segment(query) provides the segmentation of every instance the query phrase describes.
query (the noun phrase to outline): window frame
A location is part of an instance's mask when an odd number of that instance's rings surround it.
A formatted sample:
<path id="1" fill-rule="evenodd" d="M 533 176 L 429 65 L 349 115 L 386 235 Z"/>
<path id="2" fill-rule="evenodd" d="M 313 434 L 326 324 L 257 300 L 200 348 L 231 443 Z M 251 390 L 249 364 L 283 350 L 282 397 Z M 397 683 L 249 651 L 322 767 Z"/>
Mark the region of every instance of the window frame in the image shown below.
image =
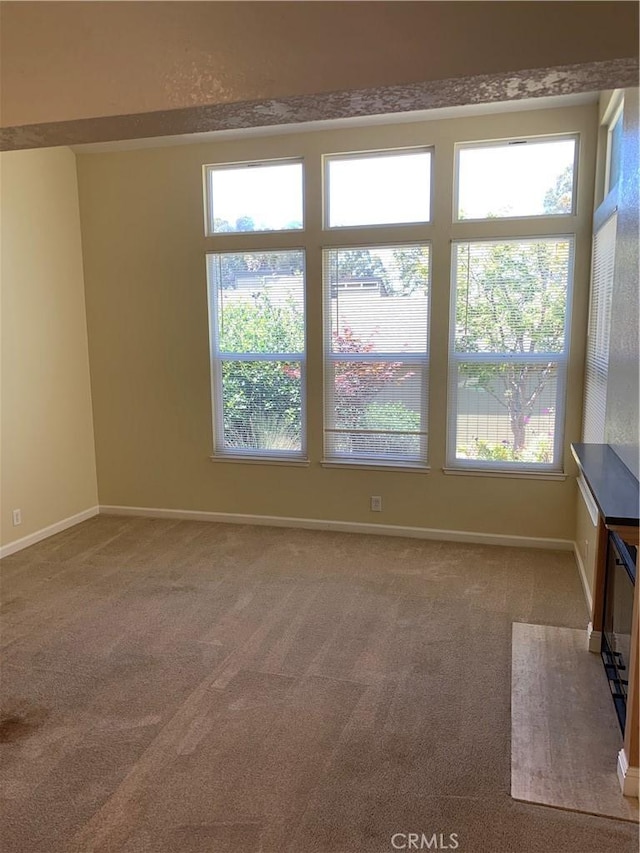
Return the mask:
<path id="1" fill-rule="evenodd" d="M 575 271 L 576 235 L 572 233 L 542 233 L 523 236 L 503 236 L 454 238 L 451 243 L 448 353 L 446 467 L 449 471 L 462 472 L 520 474 L 548 474 L 555 475 L 564 473 L 564 438 L 566 423 L 567 378 L 571 352 L 571 333 Z M 461 244 L 494 243 L 518 243 L 565 240 L 569 243 L 566 300 L 562 352 L 541 352 L 530 355 L 519 353 L 465 353 L 456 351 L 457 277 L 455 258 L 456 247 Z M 457 458 L 458 390 L 458 365 L 465 362 L 474 362 L 491 364 L 518 363 L 526 362 L 543 364 L 552 362 L 557 365 L 555 418 L 554 416 L 554 457 L 552 463 L 520 463 L 508 461 L 463 459 Z"/>
<path id="2" fill-rule="evenodd" d="M 350 230 L 405 228 L 413 226 L 431 226 L 433 222 L 433 193 L 435 170 L 435 145 L 416 145 L 399 148 L 382 149 L 322 154 L 322 230 L 326 232 L 343 232 Z M 427 219 L 366 224 L 353 224 L 334 226 L 330 225 L 330 174 L 329 163 L 338 161 L 372 159 L 379 157 L 405 156 L 414 153 L 429 153 L 429 188 L 428 197 L 429 215 Z"/>
<path id="3" fill-rule="evenodd" d="M 429 470 L 429 400 L 431 359 L 430 355 L 431 341 L 431 309 L 433 270 L 433 239 L 358 243 L 332 244 L 322 246 L 322 301 L 323 375 L 323 453 L 322 464 L 327 467 L 374 468 L 392 470 Z M 332 291 L 331 282 L 325 275 L 325 259 L 329 253 L 362 249 L 416 247 L 425 247 L 429 248 L 429 275 L 427 283 L 426 346 L 422 353 L 390 352 L 345 355 L 332 352 L 331 345 L 332 321 Z M 385 362 L 400 361 L 404 363 L 417 365 L 421 370 L 422 380 L 420 406 L 420 432 L 421 453 L 419 458 L 400 458 L 387 455 L 371 456 L 330 452 L 328 434 L 339 431 L 330 425 L 330 414 L 335 413 L 335 387 L 330 366 L 337 363 L 350 361 L 363 362 Z"/>
<path id="4" fill-rule="evenodd" d="M 308 463 L 307 446 L 307 367 L 308 345 L 307 314 L 307 260 L 305 247 L 290 246 L 285 248 L 254 248 L 243 251 L 226 251 L 207 249 L 205 253 L 210 354 L 210 376 L 212 419 L 212 436 L 213 458 L 230 461 Z M 218 308 L 219 290 L 217 283 L 209 279 L 209 257 L 234 254 L 278 253 L 279 252 L 300 252 L 303 260 L 303 278 L 302 295 L 303 317 L 303 353 L 230 353 L 219 348 L 219 312 Z M 244 448 L 230 448 L 225 445 L 223 378 L 222 367 L 225 362 L 298 362 L 300 364 L 300 451 Z"/>
<path id="5" fill-rule="evenodd" d="M 257 160 L 237 161 L 203 164 L 203 185 L 205 237 L 210 238 L 226 237 L 231 238 L 238 235 L 264 237 L 270 235 L 293 235 L 305 233 L 306 227 L 305 217 L 306 213 L 305 160 L 304 156 L 269 158 Z M 216 171 L 226 171 L 294 164 L 299 164 L 301 168 L 301 186 L 302 224 L 301 228 L 291 229 L 277 229 L 221 232 L 213 230 L 214 214 L 214 197 L 211 175 Z"/>
<path id="6" fill-rule="evenodd" d="M 456 142 L 454 146 L 452 210 L 452 220 L 455 224 L 496 223 L 505 223 L 529 220 L 536 222 L 546 219 L 556 220 L 563 217 L 573 217 L 577 215 L 578 203 L 578 177 L 580 157 L 580 132 L 568 133 L 548 134 L 537 136 L 509 137 L 498 139 Z M 460 154 L 462 150 L 472 149 L 506 147 L 513 145 L 559 141 L 574 139 L 573 177 L 572 192 L 572 210 L 568 213 L 545 213 L 498 217 L 460 218 L 459 214 L 460 180 Z"/>

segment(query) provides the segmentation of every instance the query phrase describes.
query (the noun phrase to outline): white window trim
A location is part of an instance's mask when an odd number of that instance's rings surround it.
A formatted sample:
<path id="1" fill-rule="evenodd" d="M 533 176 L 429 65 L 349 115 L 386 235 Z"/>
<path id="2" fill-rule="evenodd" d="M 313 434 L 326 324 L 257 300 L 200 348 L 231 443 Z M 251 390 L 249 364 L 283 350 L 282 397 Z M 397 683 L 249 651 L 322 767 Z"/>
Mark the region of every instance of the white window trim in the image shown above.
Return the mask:
<path id="1" fill-rule="evenodd" d="M 536 222 L 546 219 L 555 220 L 572 216 L 576 216 L 577 207 L 578 174 L 580 139 L 580 133 L 561 133 L 556 134 L 537 136 L 515 137 L 501 139 L 459 142 L 454 145 L 453 206 L 453 223 L 478 223 L 487 222 L 504 223 L 531 220 Z M 459 218 L 459 193 L 460 151 L 467 149 L 473 149 L 499 147 L 504 147 L 515 144 L 532 143 L 540 143 L 565 140 L 575 140 L 573 171 L 572 202 L 572 209 L 570 213 L 543 214 L 531 214 L 520 216 L 465 218 Z"/>
<path id="2" fill-rule="evenodd" d="M 571 325 L 573 297 L 576 234 L 553 234 L 524 237 L 503 237 L 456 239 L 451 243 L 451 291 L 450 295 L 447 422 L 446 473 L 474 471 L 494 475 L 501 473 L 564 474 L 564 440 L 568 367 L 571 344 Z M 511 353 L 458 353 L 455 348 L 457 292 L 455 274 L 454 254 L 456 245 L 469 243 L 538 242 L 546 240 L 569 241 L 568 274 L 564 332 L 564 349 L 560 352 L 537 352 L 533 354 Z M 554 426 L 554 460 L 550 463 L 526 463 L 500 462 L 496 460 L 473 460 L 456 458 L 457 438 L 457 369 L 459 363 L 471 361 L 499 364 L 509 362 L 553 363 L 557 364 L 556 399 Z"/>

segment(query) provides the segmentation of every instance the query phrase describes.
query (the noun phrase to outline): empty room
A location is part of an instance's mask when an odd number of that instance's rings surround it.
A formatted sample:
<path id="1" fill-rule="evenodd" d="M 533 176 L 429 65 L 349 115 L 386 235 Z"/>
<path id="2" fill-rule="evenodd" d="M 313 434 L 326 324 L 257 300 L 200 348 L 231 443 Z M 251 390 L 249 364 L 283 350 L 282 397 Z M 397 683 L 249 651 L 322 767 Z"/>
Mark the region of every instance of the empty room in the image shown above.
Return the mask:
<path id="1" fill-rule="evenodd" d="M 0 842 L 6 853 L 388 853 L 417 850 L 493 853 L 634 853 L 638 850 L 639 598 L 636 576 L 639 521 L 639 176 L 638 6 L 629 2 L 16 2 L 0 2 L 1 377 L 0 492 Z"/>

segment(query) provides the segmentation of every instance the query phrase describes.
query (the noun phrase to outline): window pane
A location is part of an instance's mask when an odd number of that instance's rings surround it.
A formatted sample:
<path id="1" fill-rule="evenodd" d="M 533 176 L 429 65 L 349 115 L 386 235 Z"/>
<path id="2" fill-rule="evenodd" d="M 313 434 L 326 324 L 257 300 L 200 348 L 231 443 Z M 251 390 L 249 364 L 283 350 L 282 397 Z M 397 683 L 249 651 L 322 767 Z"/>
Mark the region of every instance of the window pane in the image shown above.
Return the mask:
<path id="1" fill-rule="evenodd" d="M 331 454 L 357 456 L 369 458 L 386 457 L 391 459 L 420 460 L 423 455 L 424 441 L 423 407 L 424 369 L 422 365 L 406 364 L 399 361 L 337 361 L 332 364 L 332 387 L 330 421 L 332 425 L 328 431 L 327 451 Z"/>
<path id="2" fill-rule="evenodd" d="M 210 282 L 215 294 L 218 348 L 221 353 L 302 353 L 304 349 L 304 252 L 295 250 L 283 251 L 209 254 L 208 258 Z"/>
<path id="3" fill-rule="evenodd" d="M 617 215 L 615 212 L 594 235 L 593 248 L 589 321 L 585 367 L 583 418 L 583 442 L 603 443 L 605 439 L 606 411 L 611 319 L 611 306 L 613 285 L 617 228 Z"/>
<path id="4" fill-rule="evenodd" d="M 331 351 L 335 353 L 382 353 L 389 352 L 424 353 L 427 348 L 428 320 L 428 290 L 430 271 L 430 253 L 428 244 L 326 250 L 325 255 L 325 276 L 331 302 Z"/>
<path id="5" fill-rule="evenodd" d="M 456 383 L 457 413 L 455 459 L 503 463 L 550 464 L 554 462 L 557 385 L 558 370 L 556 363 L 462 363 L 457 365 Z"/>
<path id="6" fill-rule="evenodd" d="M 325 282 L 327 377 L 325 453 L 331 457 L 354 457 L 395 462 L 426 460 L 427 374 L 430 253 L 428 244 L 330 249 L 324 252 Z"/>
<path id="7" fill-rule="evenodd" d="M 211 254 L 207 255 L 214 390 L 215 442 L 217 453 L 255 453 L 264 451 L 265 455 L 301 455 L 304 449 L 303 418 L 303 384 L 305 341 L 304 299 L 304 253 L 299 250 Z"/>
<path id="8" fill-rule="evenodd" d="M 301 451 L 301 366 L 299 362 L 253 361 L 226 361 L 221 364 L 224 431 L 224 448 L 232 450 L 258 451 L 262 450 L 294 453 Z"/>
<path id="9" fill-rule="evenodd" d="M 573 186 L 576 140 L 574 138 L 539 142 L 530 141 L 472 147 L 460 147 L 458 154 L 458 196 L 457 219 L 472 219 L 569 214 L 573 211 Z"/>
<path id="10" fill-rule="evenodd" d="M 209 207 L 209 233 L 252 232 L 287 230 L 298 230 L 303 228 L 303 166 L 301 162 L 234 166 L 208 167 Z"/>
<path id="11" fill-rule="evenodd" d="M 430 217 L 430 187 L 431 155 L 428 150 L 336 158 L 328 158 L 326 162 L 328 197 L 328 227 L 338 227 L 419 222 L 427 222 Z"/>
<path id="12" fill-rule="evenodd" d="M 572 243 L 566 238 L 492 242 L 459 242 L 454 245 L 454 278 L 456 290 L 455 352 L 511 353 L 563 352 L 565 345 L 565 324 Z"/>

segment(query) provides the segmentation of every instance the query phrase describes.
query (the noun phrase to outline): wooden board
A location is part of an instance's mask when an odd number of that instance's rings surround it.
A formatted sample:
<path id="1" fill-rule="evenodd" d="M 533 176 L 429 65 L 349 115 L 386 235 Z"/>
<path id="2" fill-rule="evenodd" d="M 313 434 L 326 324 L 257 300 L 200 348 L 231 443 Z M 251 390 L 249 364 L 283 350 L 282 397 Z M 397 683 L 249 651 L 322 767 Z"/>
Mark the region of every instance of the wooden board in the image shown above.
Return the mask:
<path id="1" fill-rule="evenodd" d="M 638 821 L 638 799 L 622 797 L 616 771 L 617 754 L 622 747 L 622 738 L 600 657 L 588 651 L 586 634 L 583 630 L 519 623 L 513 623 L 512 640 L 512 713 L 511 794 L 514 799 L 631 821 Z"/>

